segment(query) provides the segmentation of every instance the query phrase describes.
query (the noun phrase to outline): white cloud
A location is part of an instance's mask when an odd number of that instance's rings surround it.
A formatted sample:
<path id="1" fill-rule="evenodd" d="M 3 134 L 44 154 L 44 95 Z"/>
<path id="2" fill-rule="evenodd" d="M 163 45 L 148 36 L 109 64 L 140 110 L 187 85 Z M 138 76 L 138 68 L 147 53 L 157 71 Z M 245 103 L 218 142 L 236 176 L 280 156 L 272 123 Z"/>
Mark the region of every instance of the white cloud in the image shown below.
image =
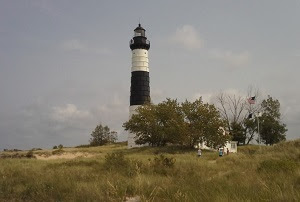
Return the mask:
<path id="1" fill-rule="evenodd" d="M 66 51 L 80 51 L 84 52 L 87 51 L 87 47 L 86 46 L 82 41 L 75 39 L 70 39 L 72 40 L 67 40 L 62 43 L 62 49 Z"/>
<path id="2" fill-rule="evenodd" d="M 192 98 L 192 100 L 195 100 L 200 98 L 201 96 L 203 101 L 205 103 L 210 103 L 212 98 L 214 94 L 212 93 L 195 93 Z"/>
<path id="3" fill-rule="evenodd" d="M 293 55 L 296 57 L 300 57 L 300 50 L 296 51 L 295 51 Z"/>
<path id="4" fill-rule="evenodd" d="M 196 92 L 192 97 L 192 99 L 193 101 L 201 97 L 204 102 L 216 104 L 216 100 L 217 96 L 221 93 L 223 93 L 227 95 L 241 97 L 246 99 L 247 96 L 245 92 L 241 92 L 240 90 L 231 88 L 230 88 L 219 91 L 203 92 Z"/>
<path id="5" fill-rule="evenodd" d="M 233 97 L 233 95 L 242 97 L 246 97 L 246 93 L 239 91 L 241 90 L 230 88 L 226 89 L 222 92 L 228 95 L 232 95 Z"/>
<path id="6" fill-rule="evenodd" d="M 225 50 L 220 50 L 216 49 L 210 51 L 210 56 L 214 59 L 222 60 L 220 61 L 227 63 L 225 64 L 231 68 L 237 68 L 242 67 L 246 65 L 250 62 L 250 53 L 247 51 L 245 51 L 237 53 L 233 53 L 233 52 L 229 50 L 223 51 Z"/>
<path id="7" fill-rule="evenodd" d="M 180 45 L 189 50 L 192 50 L 201 48 L 203 42 L 200 37 L 196 29 L 191 25 L 184 25 L 176 30 L 176 32 L 170 37 L 170 41 L 174 44 L 176 44 Z"/>
<path id="8" fill-rule="evenodd" d="M 157 89 L 153 88 L 152 90 L 151 88 L 151 101 L 154 103 L 158 103 L 166 99 L 165 94 L 165 92 L 161 89 Z"/>
<path id="9" fill-rule="evenodd" d="M 59 8 L 54 7 L 53 1 L 49 0 L 29 0 L 28 2 L 35 8 L 39 9 L 40 11 L 41 12 L 51 16 L 57 17 L 61 17 L 62 16 L 62 12 L 57 9 Z"/>
<path id="10" fill-rule="evenodd" d="M 82 120 L 87 119 L 91 117 L 91 114 L 86 110 L 79 110 L 76 105 L 72 104 L 66 104 L 66 106 L 62 107 L 53 107 L 52 117 L 55 121 L 64 122 L 68 121 L 69 120 L 73 120 L 77 119 Z"/>
<path id="11" fill-rule="evenodd" d="M 61 49 L 64 51 L 76 51 L 84 53 L 94 54 L 101 55 L 106 55 L 111 53 L 111 51 L 109 49 L 105 48 L 99 48 L 89 44 L 90 43 L 77 39 L 69 39 L 71 40 L 66 40 L 61 43 Z"/>

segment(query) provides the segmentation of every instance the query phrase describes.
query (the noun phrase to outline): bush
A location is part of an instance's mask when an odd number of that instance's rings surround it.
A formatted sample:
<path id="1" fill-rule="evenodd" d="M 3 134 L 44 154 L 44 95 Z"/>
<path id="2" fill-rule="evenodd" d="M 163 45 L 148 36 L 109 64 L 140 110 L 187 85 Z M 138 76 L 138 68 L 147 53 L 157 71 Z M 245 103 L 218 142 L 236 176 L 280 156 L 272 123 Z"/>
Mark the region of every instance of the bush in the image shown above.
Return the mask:
<path id="1" fill-rule="evenodd" d="M 64 150 L 63 149 L 60 149 L 52 151 L 52 155 L 58 155 L 64 153 Z"/>
<path id="2" fill-rule="evenodd" d="M 105 159 L 104 166 L 106 170 L 118 172 L 127 176 L 133 176 L 137 174 L 137 172 L 141 172 L 140 171 L 143 166 L 143 164 L 141 161 L 135 160 L 126 159 L 123 153 L 120 152 L 116 153 L 106 154 Z"/>
<path id="3" fill-rule="evenodd" d="M 104 166 L 106 169 L 113 170 L 118 169 L 123 167 L 127 167 L 129 162 L 125 158 L 123 153 L 110 153 L 112 154 L 107 154 L 105 157 L 105 161 Z"/>
<path id="4" fill-rule="evenodd" d="M 58 144 L 58 149 L 62 149 L 63 147 L 63 145 L 61 143 L 59 146 Z"/>
<path id="5" fill-rule="evenodd" d="M 27 152 L 25 156 L 28 158 L 35 158 L 33 154 L 33 151 L 31 150 Z"/>
<path id="6" fill-rule="evenodd" d="M 90 145 L 77 145 L 79 146 L 75 146 L 75 148 L 88 148 L 92 146 Z"/>
<path id="7" fill-rule="evenodd" d="M 161 154 L 159 157 L 155 157 L 153 160 L 149 159 L 150 163 L 150 167 L 152 168 L 154 173 L 156 173 L 166 175 L 168 174 L 171 168 L 173 168 L 176 161 L 177 160 L 171 157 L 169 158 Z"/>
<path id="8" fill-rule="evenodd" d="M 53 146 L 53 149 L 57 149 L 58 148 L 55 144 L 55 146 Z"/>
<path id="9" fill-rule="evenodd" d="M 40 148 L 33 148 L 30 150 L 34 151 L 43 150 Z"/>

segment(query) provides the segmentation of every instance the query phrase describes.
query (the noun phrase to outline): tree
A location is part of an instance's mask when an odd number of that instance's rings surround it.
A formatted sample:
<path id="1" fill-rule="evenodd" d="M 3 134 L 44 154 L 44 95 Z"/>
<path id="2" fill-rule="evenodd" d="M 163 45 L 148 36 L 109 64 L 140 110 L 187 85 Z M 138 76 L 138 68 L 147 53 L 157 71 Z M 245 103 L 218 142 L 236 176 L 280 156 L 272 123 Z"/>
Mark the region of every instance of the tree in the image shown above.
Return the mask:
<path id="1" fill-rule="evenodd" d="M 95 146 L 99 146 L 104 145 L 108 143 L 112 143 L 116 141 L 117 139 L 117 135 L 115 131 L 110 132 L 110 128 L 107 126 L 102 126 L 102 124 L 98 124 L 100 125 L 97 125 L 93 132 L 91 134 L 92 137 L 90 139 L 90 145 Z"/>
<path id="2" fill-rule="evenodd" d="M 287 125 L 281 122 L 280 103 L 276 98 L 276 100 L 272 98 L 269 94 L 267 99 L 263 100 L 262 105 L 261 103 L 263 113 L 261 119 L 260 117 L 261 123 L 261 128 L 259 132 L 262 140 L 266 145 L 272 145 L 281 141 L 285 140 L 285 134 L 287 131 L 286 126 Z"/>
<path id="3" fill-rule="evenodd" d="M 256 118 L 251 119 L 247 118 L 249 119 L 245 119 L 242 124 L 243 124 L 243 126 L 245 134 L 245 141 L 247 141 L 243 144 L 248 144 L 253 140 L 258 128 L 257 127 L 257 122 Z"/>
<path id="4" fill-rule="evenodd" d="M 224 121 L 221 120 L 220 114 L 218 110 L 216 109 L 214 105 L 208 104 L 204 104 L 201 97 L 193 102 L 186 101 L 181 105 L 185 120 L 185 124 L 187 125 L 188 130 L 186 138 L 187 144 L 192 147 L 197 143 L 201 142 L 205 142 L 207 146 L 213 147 L 215 148 L 220 146 L 224 144 L 228 137 L 223 134 Z"/>
<path id="5" fill-rule="evenodd" d="M 143 144 L 148 143 L 153 146 L 163 146 L 168 143 L 193 147 L 196 143 L 205 141 L 208 146 L 216 147 L 225 143 L 227 135 L 223 136 L 223 132 L 220 128 L 224 126 L 224 122 L 221 120 L 219 112 L 214 106 L 215 105 L 204 104 L 201 98 L 193 102 L 186 101 L 180 104 L 175 100 L 168 99 L 157 105 L 150 104 L 142 106 L 137 109 L 137 114 L 134 114 L 129 121 L 124 123 L 123 126 L 126 130 L 136 134 L 136 144 Z"/>
<path id="6" fill-rule="evenodd" d="M 168 98 L 167 100 L 160 103 L 156 106 L 156 116 L 158 123 L 159 127 L 160 135 L 163 140 L 163 145 L 167 144 L 165 143 L 178 144 L 182 145 L 184 144 L 185 130 L 184 117 L 180 105 L 175 98 L 174 100 Z"/>
<path id="7" fill-rule="evenodd" d="M 229 132 L 233 140 L 238 141 L 238 144 L 249 144 L 251 140 L 253 140 L 254 136 L 257 131 L 257 124 L 255 124 L 255 119 L 248 119 L 248 114 L 254 114 L 260 111 L 261 106 L 259 100 L 260 94 L 259 90 L 252 87 L 248 87 L 247 96 L 238 95 L 226 93 L 220 93 L 216 98 L 216 105 L 221 114 L 221 116 L 224 120 L 226 124 L 226 128 Z M 255 104 L 248 103 L 247 98 L 255 96 Z"/>
<path id="8" fill-rule="evenodd" d="M 152 104 L 144 105 L 136 109 L 137 114 L 133 114 L 130 120 L 124 123 L 123 126 L 126 130 L 136 134 L 136 144 L 144 144 L 148 143 L 152 146 L 163 146 L 169 143 L 179 143 L 181 139 L 179 136 L 181 135 L 180 131 L 182 130 L 183 124 L 183 118 L 180 114 L 179 105 L 176 100 L 167 99 L 167 100 L 162 102 L 157 105 Z"/>
<path id="9" fill-rule="evenodd" d="M 230 133 L 232 137 L 233 142 L 234 141 L 237 141 L 239 145 L 240 144 L 245 144 L 246 138 L 245 128 L 244 127 L 242 123 L 232 122 L 231 125 L 231 133 Z"/>

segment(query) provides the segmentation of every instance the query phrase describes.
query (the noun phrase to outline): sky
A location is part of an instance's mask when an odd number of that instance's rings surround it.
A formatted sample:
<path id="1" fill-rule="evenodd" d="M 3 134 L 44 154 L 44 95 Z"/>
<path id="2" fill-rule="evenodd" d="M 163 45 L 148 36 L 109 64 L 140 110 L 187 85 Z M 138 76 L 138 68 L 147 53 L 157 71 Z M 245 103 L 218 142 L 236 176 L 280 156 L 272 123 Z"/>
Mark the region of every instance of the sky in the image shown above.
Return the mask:
<path id="1" fill-rule="evenodd" d="M 149 59 L 151 98 L 154 103 L 158 103 L 168 98 L 177 98 L 179 102 L 187 99 L 191 101 L 202 95 L 204 101 L 211 102 L 211 98 L 221 92 L 245 95 L 250 85 L 258 89 L 265 98 L 268 94 L 281 102 L 282 121 L 288 125 L 287 139 L 299 139 L 300 121 L 300 67 L 300 0 L 266 0 L 236 1 L 232 0 L 194 1 L 165 0 L 161 1 L 148 1 L 54 0 L 0 0 L 0 149 L 9 148 L 29 149 L 34 147 L 51 148 L 55 145 L 73 146 L 88 143 L 92 130 L 100 123 L 118 132 L 120 142 L 127 139 L 127 133 L 122 129 L 122 124 L 129 119 L 129 99 L 131 67 L 131 53 L 129 42 L 133 35 L 133 31 L 140 21 L 151 44 Z"/>

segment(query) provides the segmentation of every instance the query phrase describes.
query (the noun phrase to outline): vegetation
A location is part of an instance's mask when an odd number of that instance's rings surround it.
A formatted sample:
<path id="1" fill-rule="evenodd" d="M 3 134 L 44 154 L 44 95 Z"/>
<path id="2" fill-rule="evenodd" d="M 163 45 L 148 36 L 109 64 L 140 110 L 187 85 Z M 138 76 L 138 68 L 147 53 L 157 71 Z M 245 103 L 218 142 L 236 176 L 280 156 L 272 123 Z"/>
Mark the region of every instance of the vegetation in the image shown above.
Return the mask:
<path id="1" fill-rule="evenodd" d="M 258 134 L 258 130 L 261 137 L 262 142 L 269 145 L 285 140 L 285 134 L 287 130 L 286 125 L 282 123 L 280 109 L 280 104 L 278 100 L 274 99 L 269 95 L 267 99 L 260 101 L 259 98 L 259 94 L 258 90 L 254 91 L 251 88 L 248 93 L 248 98 L 255 94 L 253 103 L 249 103 L 245 98 L 241 96 L 222 93 L 218 95 L 216 101 L 216 105 L 221 114 L 222 119 L 224 119 L 226 127 L 233 139 L 231 140 L 238 141 L 238 145 L 242 145 L 249 144 L 254 138 L 255 134 Z M 260 123 L 260 128 L 259 130 L 257 120 L 259 119 Z M 259 113 L 261 113 L 263 117 L 260 117 Z M 258 138 L 257 142 L 261 142 Z"/>
<path id="2" fill-rule="evenodd" d="M 232 137 L 234 141 L 238 141 L 238 145 L 244 144 L 249 144 L 254 137 L 254 134 L 256 130 L 257 125 L 253 119 L 248 119 L 248 115 L 259 111 L 259 105 L 257 101 L 256 104 L 252 104 L 248 103 L 246 98 L 240 95 L 230 94 L 224 93 L 220 93 L 216 98 L 216 106 L 220 113 L 222 118 L 226 124 L 226 129 Z M 258 91 L 252 92 L 253 90 L 251 88 L 248 93 L 248 97 L 252 96 L 253 92 L 257 100 L 259 94 Z"/>
<path id="3" fill-rule="evenodd" d="M 153 146 L 164 146 L 168 144 L 179 145 L 192 147 L 200 142 L 205 142 L 207 146 L 216 148 L 224 144 L 229 137 L 223 134 L 222 126 L 224 126 L 224 123 L 214 105 L 203 103 L 202 98 L 201 97 L 193 102 L 186 101 L 182 103 L 178 103 L 177 100 L 168 99 L 157 105 L 151 104 L 140 107 L 137 110 L 137 114 L 132 115 L 131 119 L 123 124 L 124 129 L 136 134 L 136 144 L 143 144 L 147 143 Z"/>
<path id="4" fill-rule="evenodd" d="M 196 150 L 172 146 L 158 147 L 148 147 L 136 148 L 128 150 L 124 143 L 112 144 L 100 147 L 80 148 L 64 148 L 64 153 L 71 154 L 78 152 L 88 152 L 94 156 L 87 158 L 83 158 L 47 160 L 29 159 L 25 157 L 21 159 L 17 158 L 13 159 L 8 158 L 0 159 L 0 201 L 125 201 L 132 197 L 138 198 L 142 201 L 300 201 L 300 140 L 282 142 L 271 146 L 257 146 L 251 145 L 239 147 L 237 154 L 230 154 L 219 158 L 217 152 L 203 151 L 201 158 L 197 157 Z M 47 153 L 51 155 L 52 150 L 32 151 L 35 156 Z M 0 156 L 5 155 L 13 152 L 1 152 Z M 25 156 L 28 151 L 18 152 Z"/>
<path id="5" fill-rule="evenodd" d="M 95 129 L 91 134 L 90 145 L 93 146 L 99 146 L 104 145 L 108 143 L 112 143 L 116 141 L 117 139 L 117 133 L 114 131 L 110 131 L 110 128 L 107 126 L 102 126 L 102 124 L 98 124 Z"/>
<path id="6" fill-rule="evenodd" d="M 268 98 L 262 102 L 262 106 L 263 114 L 261 118 L 260 118 L 262 123 L 260 132 L 262 141 L 267 145 L 273 145 L 273 144 L 281 141 L 286 139 L 285 136 L 286 130 L 287 132 L 286 125 L 281 122 L 280 104 L 279 101 L 274 99 L 270 96 L 268 96 Z"/>

